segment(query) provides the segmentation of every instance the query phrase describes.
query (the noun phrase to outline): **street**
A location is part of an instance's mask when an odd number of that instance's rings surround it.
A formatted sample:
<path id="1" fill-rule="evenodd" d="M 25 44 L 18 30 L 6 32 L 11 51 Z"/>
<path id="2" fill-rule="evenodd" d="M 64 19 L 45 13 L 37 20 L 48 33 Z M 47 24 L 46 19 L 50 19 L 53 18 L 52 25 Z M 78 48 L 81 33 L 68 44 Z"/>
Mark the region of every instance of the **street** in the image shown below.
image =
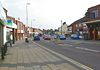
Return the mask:
<path id="1" fill-rule="evenodd" d="M 74 1 L 76 0 L 68 0 L 70 1 L 64 0 L 15 0 L 4 0 L 0 1 L 0 70 L 100 70 L 100 4 L 100 0 L 95 0 L 91 1 L 87 0 L 80 0 Z"/>
<path id="2" fill-rule="evenodd" d="M 69 40 L 63 40 L 58 43 L 54 43 L 53 41 L 49 41 L 45 40 L 37 41 L 35 42 L 46 47 L 52 50 L 61 54 L 74 60 L 87 66 L 94 69 L 95 70 L 100 70 L 100 60 L 99 62 L 100 58 L 100 49 L 99 44 L 100 46 L 99 42 L 91 42 L 90 40 L 90 42 L 82 40 L 73 40 L 67 39 Z"/>

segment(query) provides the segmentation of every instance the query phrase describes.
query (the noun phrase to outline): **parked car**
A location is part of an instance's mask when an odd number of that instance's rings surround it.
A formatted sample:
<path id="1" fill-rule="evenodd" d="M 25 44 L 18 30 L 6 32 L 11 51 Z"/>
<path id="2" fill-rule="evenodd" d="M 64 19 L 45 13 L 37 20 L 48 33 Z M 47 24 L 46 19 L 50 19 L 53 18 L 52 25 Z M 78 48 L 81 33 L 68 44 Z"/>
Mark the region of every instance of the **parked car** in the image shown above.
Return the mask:
<path id="1" fill-rule="evenodd" d="M 72 34 L 71 37 L 71 39 L 81 39 L 84 38 L 80 35 L 76 34 Z"/>
<path id="2" fill-rule="evenodd" d="M 38 36 L 34 36 L 34 41 L 39 41 L 40 39 L 40 37 Z"/>
<path id="3" fill-rule="evenodd" d="M 57 35 L 54 35 L 54 39 L 57 39 Z"/>
<path id="4" fill-rule="evenodd" d="M 50 40 L 51 38 L 51 36 L 49 35 L 44 35 L 43 38 L 45 40 Z"/>
<path id="5" fill-rule="evenodd" d="M 63 35 L 59 35 L 59 39 L 62 40 L 66 40 L 66 37 Z"/>

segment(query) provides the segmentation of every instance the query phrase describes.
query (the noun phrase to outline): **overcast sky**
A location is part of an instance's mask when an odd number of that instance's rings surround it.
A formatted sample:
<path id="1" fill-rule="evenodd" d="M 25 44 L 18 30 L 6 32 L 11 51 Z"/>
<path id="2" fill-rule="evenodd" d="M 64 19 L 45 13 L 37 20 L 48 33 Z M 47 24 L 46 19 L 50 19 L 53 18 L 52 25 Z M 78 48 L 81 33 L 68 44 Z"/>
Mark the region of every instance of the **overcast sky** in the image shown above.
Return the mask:
<path id="1" fill-rule="evenodd" d="M 90 7 L 100 4 L 100 0 L 1 0 L 2 5 L 8 10 L 8 15 L 11 16 L 15 17 L 16 18 L 20 18 L 21 21 L 25 24 L 26 24 L 26 4 L 27 2 L 31 4 L 29 5 L 28 6 L 28 13 L 29 21 L 28 25 L 31 26 L 32 24 L 32 27 L 44 29 L 52 29 L 50 28 L 56 29 L 61 26 L 61 19 L 64 23 L 65 21 L 68 25 L 72 23 L 80 18 L 82 18 L 89 7 Z"/>

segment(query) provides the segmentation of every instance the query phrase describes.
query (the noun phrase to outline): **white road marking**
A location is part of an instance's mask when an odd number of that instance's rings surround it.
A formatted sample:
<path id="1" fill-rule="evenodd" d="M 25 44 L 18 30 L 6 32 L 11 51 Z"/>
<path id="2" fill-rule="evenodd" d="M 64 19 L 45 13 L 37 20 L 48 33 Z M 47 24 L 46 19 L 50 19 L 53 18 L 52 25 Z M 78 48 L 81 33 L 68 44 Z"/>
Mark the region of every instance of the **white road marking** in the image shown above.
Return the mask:
<path id="1" fill-rule="evenodd" d="M 74 45 L 66 44 L 59 44 L 57 45 L 64 46 L 72 46 Z"/>
<path id="2" fill-rule="evenodd" d="M 84 50 L 94 52 L 100 52 L 100 51 L 91 49 L 80 47 L 75 47 L 75 48 Z"/>
<path id="3" fill-rule="evenodd" d="M 78 62 L 72 59 L 65 56 L 61 54 L 51 50 L 41 45 L 34 42 L 36 44 L 42 48 L 45 48 L 43 49 L 47 50 L 52 53 L 68 61 L 76 65 L 77 66 L 86 70 L 95 70 L 91 68 Z"/>

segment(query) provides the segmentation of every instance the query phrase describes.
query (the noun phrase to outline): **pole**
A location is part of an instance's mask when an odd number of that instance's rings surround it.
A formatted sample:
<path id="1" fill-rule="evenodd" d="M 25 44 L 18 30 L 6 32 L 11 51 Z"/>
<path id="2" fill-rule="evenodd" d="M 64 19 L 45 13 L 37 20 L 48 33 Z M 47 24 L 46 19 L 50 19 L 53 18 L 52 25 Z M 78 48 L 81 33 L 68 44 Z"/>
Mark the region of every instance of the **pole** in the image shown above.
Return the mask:
<path id="1" fill-rule="evenodd" d="M 28 36 L 28 5 L 30 5 L 30 3 L 26 3 L 26 17 L 27 29 L 27 38 Z"/>
<path id="2" fill-rule="evenodd" d="M 61 36 L 62 34 L 62 19 L 61 21 Z"/>
<path id="3" fill-rule="evenodd" d="M 26 18 L 27 28 L 27 32 L 26 30 L 27 34 L 26 32 L 28 38 L 28 9 L 27 5 L 29 4 L 26 4 Z"/>
<path id="4" fill-rule="evenodd" d="M 28 27 L 28 9 L 27 5 L 29 4 L 26 4 L 26 21 Z"/>

